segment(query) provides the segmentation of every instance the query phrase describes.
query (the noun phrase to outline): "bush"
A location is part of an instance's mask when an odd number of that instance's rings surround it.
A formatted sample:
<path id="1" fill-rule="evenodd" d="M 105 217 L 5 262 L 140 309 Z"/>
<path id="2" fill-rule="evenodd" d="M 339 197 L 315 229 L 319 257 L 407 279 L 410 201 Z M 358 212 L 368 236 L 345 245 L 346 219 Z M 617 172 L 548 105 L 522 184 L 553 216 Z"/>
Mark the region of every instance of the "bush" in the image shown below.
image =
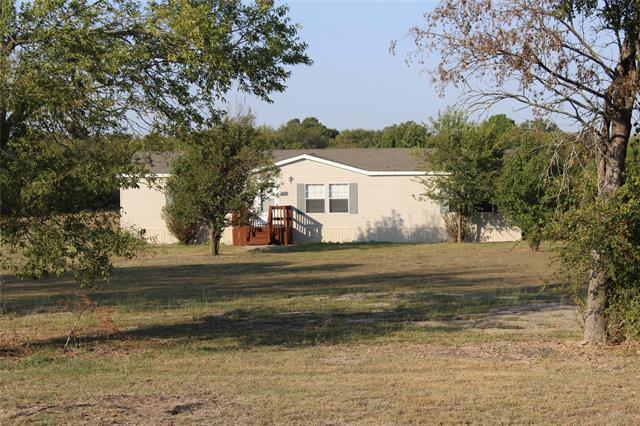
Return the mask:
<path id="1" fill-rule="evenodd" d="M 567 240 L 567 244 L 561 249 L 560 258 L 562 263 L 561 274 L 571 284 L 577 296 L 582 295 L 588 280 L 593 263 L 591 253 L 595 250 L 599 251 L 608 280 L 607 297 L 608 332 L 611 342 L 640 337 L 640 167 L 636 164 L 630 164 L 627 171 L 625 184 L 612 197 L 585 202 L 565 214 L 559 226 L 560 231 Z"/>
<path id="2" fill-rule="evenodd" d="M 611 294 L 607 311 L 609 323 L 609 336 L 611 341 L 616 342 L 620 342 L 626 340 L 637 340 L 640 336 L 640 288 L 624 288 L 620 289 L 614 289 L 613 294 Z"/>
<path id="3" fill-rule="evenodd" d="M 164 208 L 163 211 L 163 216 L 168 229 L 172 234 L 178 240 L 180 244 L 192 244 L 196 242 L 201 228 L 201 225 L 197 223 L 186 223 L 176 218 L 168 209 Z"/>
<path id="4" fill-rule="evenodd" d="M 552 222 L 556 213 L 561 207 L 560 201 L 565 198 L 561 191 L 561 179 L 559 175 L 563 172 L 556 166 L 552 166 L 554 155 L 566 155 L 557 151 L 555 135 L 548 133 L 523 132 L 514 136 L 513 143 L 517 146 L 507 157 L 501 174 L 496 183 L 496 191 L 495 200 L 500 212 L 509 224 L 519 227 L 523 231 L 523 236 L 532 250 L 538 250 L 540 243 L 548 237 L 548 227 Z"/>
<path id="5" fill-rule="evenodd" d="M 450 240 L 455 242 L 457 237 L 457 228 L 456 213 L 450 213 L 443 215 L 446 231 Z M 470 223 L 470 219 L 464 215 L 462 217 L 462 227 L 461 240 L 466 241 L 469 236 L 472 235 L 472 228 Z"/>

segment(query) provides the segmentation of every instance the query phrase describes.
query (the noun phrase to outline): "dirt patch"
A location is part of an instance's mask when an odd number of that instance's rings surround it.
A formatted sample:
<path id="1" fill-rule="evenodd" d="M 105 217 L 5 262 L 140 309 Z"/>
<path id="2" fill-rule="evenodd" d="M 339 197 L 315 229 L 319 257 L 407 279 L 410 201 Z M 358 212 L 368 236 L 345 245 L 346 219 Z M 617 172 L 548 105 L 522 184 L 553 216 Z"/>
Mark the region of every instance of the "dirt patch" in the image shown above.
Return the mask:
<path id="1" fill-rule="evenodd" d="M 11 422 L 21 424 L 31 423 L 38 420 L 49 420 L 54 421 L 59 419 L 76 424 L 95 424 L 96 419 L 102 419 L 101 424 L 172 424 L 177 421 L 184 422 L 195 421 L 199 419 L 212 419 L 212 423 L 221 422 L 224 417 L 224 412 L 233 405 L 230 401 L 223 402 L 219 395 L 207 393 L 196 395 L 164 395 L 160 394 L 143 396 L 133 395 L 107 395 L 88 401 L 61 402 L 56 404 L 41 404 L 17 405 L 15 411 L 5 418 Z"/>
<path id="2" fill-rule="evenodd" d="M 580 327 L 580 315 L 577 307 L 551 303 L 545 304 L 532 304 L 496 309 L 483 314 L 478 314 L 462 319 L 431 320 L 416 322 L 417 325 L 429 328 L 482 330 L 490 332 L 503 330 L 510 331 L 516 330 L 523 333 L 541 333 L 552 329 L 560 331 L 578 331 Z"/>

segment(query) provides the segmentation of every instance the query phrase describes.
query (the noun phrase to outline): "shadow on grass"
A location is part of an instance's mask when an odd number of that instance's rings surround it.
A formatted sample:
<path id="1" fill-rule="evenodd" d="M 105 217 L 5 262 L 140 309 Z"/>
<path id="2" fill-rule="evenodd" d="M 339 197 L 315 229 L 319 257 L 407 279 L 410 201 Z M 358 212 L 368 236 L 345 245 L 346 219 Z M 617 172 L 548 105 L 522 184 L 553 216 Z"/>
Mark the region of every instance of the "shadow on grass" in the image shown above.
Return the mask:
<path id="1" fill-rule="evenodd" d="M 88 296 L 100 306 L 117 307 L 123 311 L 138 312 L 147 309 L 163 312 L 164 308 L 202 306 L 192 311 L 193 318 L 183 322 L 171 322 L 170 317 L 152 315 L 154 323 L 118 333 L 117 338 L 151 344 L 171 344 L 194 341 L 212 341 L 216 347 L 224 339 L 241 346 L 272 345 L 299 346 L 336 343 L 382 336 L 401 330 L 427 330 L 447 333 L 474 326 L 474 321 L 482 315 L 492 319 L 500 309 L 518 308 L 520 314 L 552 307 L 569 300 L 562 286 L 545 286 L 523 264 L 499 262 L 487 264 L 483 259 L 473 262 L 448 262 L 446 258 L 422 268 L 405 268 L 394 265 L 396 270 L 385 270 L 385 263 L 394 260 L 375 256 L 360 259 L 366 264 L 356 263 L 359 257 L 346 253 L 343 262 L 321 263 L 322 258 L 315 256 L 303 261 L 293 256 L 247 256 L 246 262 L 234 259 L 226 263 L 131 266 L 117 269 L 110 285 Z M 78 289 L 74 281 L 68 277 L 61 280 L 49 279 L 36 282 L 9 281 L 3 291 L 5 309 L 18 316 L 34 312 L 63 311 L 64 307 L 58 301 L 73 298 Z M 358 244 L 314 245 L 327 248 L 380 247 L 388 243 Z M 32 347 L 64 344 L 63 338 L 57 337 L 27 343 Z M 110 336 L 89 334 L 77 337 L 80 343 L 102 342 Z M 305 246 L 277 248 L 290 251 Z"/>
<path id="2" fill-rule="evenodd" d="M 278 345 L 292 347 L 332 344 L 366 340 L 400 331 L 423 331 L 441 333 L 450 333 L 472 328 L 487 328 L 481 324 L 492 323 L 491 328 L 515 329 L 520 327 L 494 320 L 501 314 L 517 312 L 521 314 L 556 309 L 561 299 L 560 287 L 553 286 L 542 292 L 540 287 L 531 286 L 514 289 L 497 289 L 481 291 L 470 291 L 460 294 L 442 293 L 435 291 L 424 291 L 400 296 L 395 307 L 384 309 L 368 309 L 353 310 L 319 306 L 313 310 L 295 311 L 265 307 L 249 309 L 234 309 L 220 314 L 199 316 L 184 322 L 154 324 L 120 332 L 115 336 L 92 334 L 77 337 L 75 343 L 81 345 L 94 344 L 116 339 L 160 346 L 193 343 L 199 341 L 211 341 L 214 345 L 222 339 L 232 339 L 232 346 L 246 347 Z M 29 348 L 37 348 L 64 345 L 65 337 L 59 337 L 29 342 Z M 9 348 L 0 351 L 8 353 Z"/>
<path id="3" fill-rule="evenodd" d="M 215 340 L 221 338 L 233 338 L 242 346 L 269 346 L 273 345 L 298 346 L 340 343 L 377 337 L 401 330 L 414 330 L 425 329 L 432 332 L 455 332 L 468 328 L 474 328 L 478 318 L 493 317 L 502 313 L 502 309 L 518 305 L 518 313 L 523 314 L 557 308 L 557 304 L 547 303 L 555 298 L 547 293 L 541 293 L 538 287 L 520 288 L 518 293 L 509 294 L 504 291 L 473 292 L 457 296 L 426 292 L 411 300 L 404 301 L 392 309 L 363 311 L 324 310 L 284 312 L 269 308 L 237 309 L 218 315 L 206 315 L 189 322 L 148 326 L 127 332 L 124 337 L 136 339 L 165 339 L 181 341 L 202 340 Z M 512 329 L 513 325 L 493 323 L 495 328 Z M 427 321 L 437 321 L 437 325 L 423 323 Z"/>
<path id="4" fill-rule="evenodd" d="M 361 265 L 353 263 L 342 263 L 299 266 L 283 262 L 268 263 L 241 263 L 130 267 L 118 269 L 109 285 L 99 290 L 87 293 L 89 298 L 100 306 L 120 307 L 132 311 L 142 311 L 152 309 L 186 307 L 197 304 L 226 303 L 235 301 L 263 299 L 267 305 L 278 299 L 317 297 L 335 300 L 343 297 L 366 298 L 369 303 L 398 302 L 394 298 L 401 297 L 416 299 L 423 297 L 431 298 L 436 290 L 441 299 L 464 297 L 472 301 L 474 292 L 487 289 L 494 292 L 492 297 L 505 300 L 512 294 L 517 294 L 530 281 L 527 277 L 517 278 L 512 276 L 506 284 L 500 270 L 487 267 L 459 271 L 449 270 L 422 272 L 384 272 L 364 274 L 353 269 Z M 5 293 L 8 299 L 4 306 L 5 311 L 18 315 L 65 311 L 70 302 L 77 299 L 78 287 L 72 279 L 29 282 L 16 281 L 6 284 Z"/>
<path id="5" fill-rule="evenodd" d="M 344 250 L 357 249 L 362 250 L 377 249 L 387 247 L 396 246 L 400 243 L 370 241 L 368 242 L 358 242 L 336 243 L 325 242 L 309 243 L 296 244 L 288 246 L 266 246 L 252 249 L 257 252 L 289 252 L 293 253 L 298 252 L 320 252 Z M 411 245 L 404 242 L 403 246 Z"/>
<path id="6" fill-rule="evenodd" d="M 352 263 L 321 264 L 300 266 L 285 262 L 249 262 L 245 263 L 204 264 L 168 266 L 155 266 L 125 267 L 116 269 L 110 283 L 102 288 L 86 292 L 89 298 L 100 305 L 129 307 L 142 310 L 160 307 L 173 307 L 191 304 L 227 301 L 238 298 L 275 295 L 284 296 L 292 292 L 311 292 L 320 291 L 334 280 L 325 278 L 314 278 L 314 273 L 329 273 L 348 270 L 361 265 Z M 64 310 L 65 301 L 75 299 L 79 289 L 77 283 L 68 275 L 62 278 L 48 278 L 36 281 L 7 280 L 3 289 L 6 300 L 3 307 L 5 311 L 18 315 Z"/>

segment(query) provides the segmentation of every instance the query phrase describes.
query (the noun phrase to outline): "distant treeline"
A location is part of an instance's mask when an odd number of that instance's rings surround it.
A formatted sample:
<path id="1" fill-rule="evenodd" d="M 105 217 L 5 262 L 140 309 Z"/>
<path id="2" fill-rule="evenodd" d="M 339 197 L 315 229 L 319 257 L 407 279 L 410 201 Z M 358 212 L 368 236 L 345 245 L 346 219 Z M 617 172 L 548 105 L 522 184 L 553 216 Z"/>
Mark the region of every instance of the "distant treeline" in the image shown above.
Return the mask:
<path id="1" fill-rule="evenodd" d="M 296 118 L 277 128 L 262 126 L 260 130 L 273 149 L 312 149 L 335 148 L 403 148 L 426 147 L 430 145 L 429 141 L 432 131 L 427 124 L 417 123 L 413 121 L 408 121 L 388 126 L 380 130 L 364 129 L 351 129 L 340 131 L 326 126 L 314 117 L 308 117 L 301 120 Z M 518 126 L 522 130 L 533 130 L 554 131 L 559 128 L 552 122 L 540 120 L 533 120 L 524 122 Z M 487 121 L 492 121 L 507 130 L 511 128 L 516 128 L 515 122 L 503 114 L 491 116 Z"/>

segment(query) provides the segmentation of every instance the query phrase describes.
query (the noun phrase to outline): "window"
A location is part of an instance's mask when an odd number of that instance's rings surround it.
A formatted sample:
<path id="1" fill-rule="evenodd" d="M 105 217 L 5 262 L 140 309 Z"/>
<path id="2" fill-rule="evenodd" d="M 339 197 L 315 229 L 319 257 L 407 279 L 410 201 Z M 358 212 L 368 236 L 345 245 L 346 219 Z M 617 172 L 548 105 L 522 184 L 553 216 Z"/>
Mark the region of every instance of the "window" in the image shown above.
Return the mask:
<path id="1" fill-rule="evenodd" d="M 485 202 L 480 205 L 476 207 L 475 211 L 477 212 L 496 213 L 498 212 L 497 206 L 489 202 Z"/>
<path id="2" fill-rule="evenodd" d="M 305 189 L 306 213 L 325 213 L 325 186 L 321 184 L 308 184 Z"/>
<path id="3" fill-rule="evenodd" d="M 348 213 L 349 209 L 349 188 L 348 184 L 329 184 L 329 212 L 336 213 Z"/>

